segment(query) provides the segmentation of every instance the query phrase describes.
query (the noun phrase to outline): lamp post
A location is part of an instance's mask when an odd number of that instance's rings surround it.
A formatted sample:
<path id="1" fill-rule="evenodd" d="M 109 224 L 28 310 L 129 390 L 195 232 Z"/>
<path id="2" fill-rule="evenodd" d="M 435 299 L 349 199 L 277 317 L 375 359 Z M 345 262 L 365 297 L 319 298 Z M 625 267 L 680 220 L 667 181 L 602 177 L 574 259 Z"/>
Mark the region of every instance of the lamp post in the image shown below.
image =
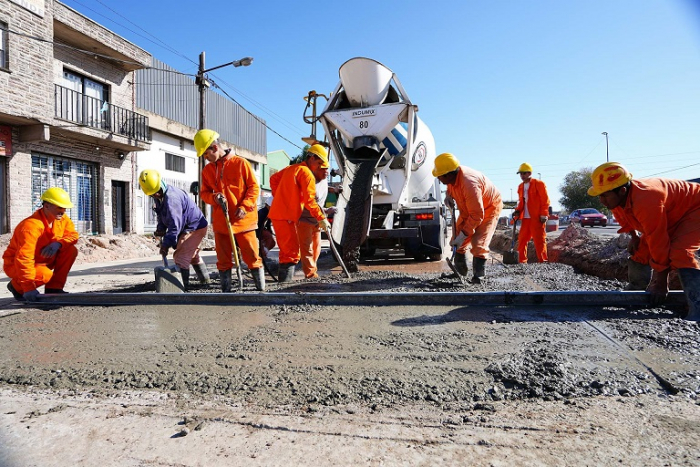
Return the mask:
<path id="1" fill-rule="evenodd" d="M 253 61 L 253 57 L 247 57 L 207 69 L 205 67 L 205 52 L 201 52 L 199 56 L 199 66 L 195 81 L 198 86 L 200 103 L 199 114 L 199 130 L 206 128 L 206 90 L 210 84 L 206 78 L 205 73 L 228 66 L 240 67 L 241 66 L 249 66 Z M 205 163 L 204 157 L 198 157 L 198 176 L 199 190 L 201 190 L 202 184 L 202 173 Z M 206 215 L 206 206 L 199 195 L 199 203 L 203 213 Z"/>
<path id="2" fill-rule="evenodd" d="M 606 139 L 606 162 L 609 162 L 609 156 L 608 137 L 608 132 L 602 132 L 602 135 L 604 135 Z"/>

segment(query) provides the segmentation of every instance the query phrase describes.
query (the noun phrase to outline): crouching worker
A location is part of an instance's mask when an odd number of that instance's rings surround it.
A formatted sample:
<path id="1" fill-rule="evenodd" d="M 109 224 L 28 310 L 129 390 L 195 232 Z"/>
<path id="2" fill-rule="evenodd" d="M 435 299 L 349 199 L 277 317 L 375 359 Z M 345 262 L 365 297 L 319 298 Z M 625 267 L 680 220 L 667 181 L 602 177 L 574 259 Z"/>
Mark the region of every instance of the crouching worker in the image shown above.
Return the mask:
<path id="1" fill-rule="evenodd" d="M 173 259 L 180 271 L 184 287 L 189 287 L 190 269 L 191 264 L 200 282 L 205 284 L 209 282 L 209 276 L 206 265 L 199 255 L 201 241 L 205 237 L 208 224 L 201 211 L 187 193 L 176 187 L 167 185 L 162 179 L 159 171 L 147 169 L 140 172 L 139 181 L 142 191 L 148 196 L 152 197 L 155 202 L 154 208 L 157 218 L 156 236 L 162 237 L 160 253 L 166 257 L 170 248 L 174 249 Z"/>
<path id="2" fill-rule="evenodd" d="M 671 269 L 677 269 L 689 306 L 689 313 L 685 319 L 700 322 L 700 266 L 695 256 L 700 246 L 700 184 L 677 180 L 658 178 L 635 180 L 625 167 L 616 162 L 608 162 L 597 167 L 592 173 L 592 186 L 588 191 L 589 196 L 598 196 L 602 204 L 611 210 L 622 227 L 617 232 L 633 234 L 630 249 L 636 269 L 647 264 L 651 265 L 652 275 L 646 290 L 651 293 L 651 301 L 654 306 L 664 302 L 669 290 L 668 276 Z"/>
<path id="3" fill-rule="evenodd" d="M 459 218 L 453 221 L 456 228 L 456 236 L 450 243 L 452 247 L 457 247 L 454 264 L 458 272 L 462 275 L 466 275 L 468 271 L 466 260 L 466 252 L 471 244 L 473 260 L 473 274 L 472 283 L 479 284 L 485 277 L 485 265 L 490 251 L 489 246 L 495 231 L 500 213 L 503 205 L 500 193 L 492 182 L 482 173 L 466 166 L 460 166 L 459 162 L 453 154 L 443 153 L 436 157 L 432 174 L 442 183 L 447 186 L 447 194 L 456 204 L 459 211 Z"/>
<path id="4" fill-rule="evenodd" d="M 41 195 L 42 207 L 18 224 L 14 231 L 8 247 L 3 255 L 4 271 L 11 280 L 7 286 L 17 301 L 36 301 L 39 294 L 38 288 L 45 284 L 45 294 L 65 293 L 64 288 L 69 273 L 77 257 L 78 251 L 75 245 L 79 237 L 72 221 L 65 213 L 66 209 L 74 207 L 67 192 L 59 187 L 51 187 Z"/>

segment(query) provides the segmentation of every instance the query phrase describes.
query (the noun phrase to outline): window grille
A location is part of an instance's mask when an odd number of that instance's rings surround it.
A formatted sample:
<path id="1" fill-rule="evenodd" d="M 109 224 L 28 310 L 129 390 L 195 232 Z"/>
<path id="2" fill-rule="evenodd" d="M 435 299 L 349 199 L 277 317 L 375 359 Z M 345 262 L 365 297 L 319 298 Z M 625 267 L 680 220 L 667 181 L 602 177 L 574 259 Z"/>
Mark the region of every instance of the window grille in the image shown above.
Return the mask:
<path id="1" fill-rule="evenodd" d="M 183 157 L 168 153 L 165 153 L 166 170 L 174 171 L 176 172 L 185 173 L 185 158 Z"/>
<path id="2" fill-rule="evenodd" d="M 2 22 L 0 20 L 0 68 L 5 69 L 9 69 L 9 54 L 8 27 L 8 23 Z"/>
<path id="3" fill-rule="evenodd" d="M 34 210 L 41 207 L 41 194 L 50 187 L 60 187 L 67 191 L 74 206 L 66 211 L 75 225 L 77 231 L 82 234 L 98 234 L 97 211 L 97 168 L 95 164 L 47 155 L 32 154 L 32 202 Z"/>

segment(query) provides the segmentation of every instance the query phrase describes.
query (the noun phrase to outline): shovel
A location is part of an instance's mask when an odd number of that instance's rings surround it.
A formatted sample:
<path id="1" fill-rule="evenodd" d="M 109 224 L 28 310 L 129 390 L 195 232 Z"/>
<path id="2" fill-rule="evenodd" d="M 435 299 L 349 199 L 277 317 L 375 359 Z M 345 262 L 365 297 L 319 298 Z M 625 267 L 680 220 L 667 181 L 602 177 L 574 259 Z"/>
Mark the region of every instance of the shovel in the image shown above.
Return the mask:
<path id="1" fill-rule="evenodd" d="M 503 264 L 519 264 L 519 256 L 517 251 L 515 251 L 516 227 L 518 218 L 514 218 L 513 227 L 512 239 L 510 251 L 504 252 L 503 257 Z"/>
<path id="2" fill-rule="evenodd" d="M 352 278 L 342 259 L 334 243 L 333 239 L 331 235 L 330 229 L 326 228 L 325 231 L 328 237 L 330 246 L 333 253 L 336 259 L 340 265 L 343 271 L 347 278 Z"/>
<path id="3" fill-rule="evenodd" d="M 227 204 L 223 202 L 219 202 L 220 206 L 221 206 L 224 213 L 229 232 L 230 239 L 232 248 L 238 281 L 239 291 L 243 291 L 243 280 L 241 267 L 238 255 L 237 245 L 236 244 L 233 229 L 230 221 Z"/>
<path id="4" fill-rule="evenodd" d="M 457 247 L 456 245 L 452 247 L 452 254 L 451 258 L 445 258 L 447 263 L 450 268 L 460 281 L 464 285 L 464 277 L 459 273 L 454 265 L 454 259 L 457 251 Z M 454 240 L 455 226 L 456 219 L 455 216 L 455 212 L 454 203 L 450 203 L 448 206 L 450 210 L 452 219 L 452 229 L 453 233 L 452 240 Z"/>

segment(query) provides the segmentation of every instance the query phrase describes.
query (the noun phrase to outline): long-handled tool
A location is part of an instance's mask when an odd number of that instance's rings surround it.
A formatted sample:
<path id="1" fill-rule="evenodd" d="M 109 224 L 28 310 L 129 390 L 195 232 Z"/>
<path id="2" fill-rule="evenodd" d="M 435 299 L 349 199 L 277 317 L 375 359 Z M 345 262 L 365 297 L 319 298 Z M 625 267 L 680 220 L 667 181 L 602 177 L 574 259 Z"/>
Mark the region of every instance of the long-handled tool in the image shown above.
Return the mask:
<path id="1" fill-rule="evenodd" d="M 326 228 L 325 231 L 327 235 L 331 249 L 336 259 L 340 265 L 343 271 L 347 278 L 352 278 L 342 259 L 335 245 L 329 228 Z"/>
<path id="2" fill-rule="evenodd" d="M 450 268 L 460 281 L 464 285 L 464 278 L 457 270 L 454 264 L 454 260 L 456 255 L 457 249 L 456 245 L 452 247 L 452 254 L 451 258 L 445 258 L 447 263 Z M 450 210 L 452 222 L 452 241 L 455 237 L 455 225 L 456 221 L 454 203 L 455 202 L 447 203 Z"/>
<path id="3" fill-rule="evenodd" d="M 219 203 L 224 213 L 228 228 L 234 260 L 238 281 L 239 291 L 243 291 L 243 280 L 241 267 L 238 255 L 237 245 L 236 244 L 232 225 L 229 216 L 227 203 L 224 201 Z"/>
<path id="4" fill-rule="evenodd" d="M 516 233 L 516 229 L 518 218 L 514 216 L 513 223 L 513 227 L 511 247 L 509 251 L 503 253 L 503 264 L 519 264 L 519 255 L 515 248 Z"/>

